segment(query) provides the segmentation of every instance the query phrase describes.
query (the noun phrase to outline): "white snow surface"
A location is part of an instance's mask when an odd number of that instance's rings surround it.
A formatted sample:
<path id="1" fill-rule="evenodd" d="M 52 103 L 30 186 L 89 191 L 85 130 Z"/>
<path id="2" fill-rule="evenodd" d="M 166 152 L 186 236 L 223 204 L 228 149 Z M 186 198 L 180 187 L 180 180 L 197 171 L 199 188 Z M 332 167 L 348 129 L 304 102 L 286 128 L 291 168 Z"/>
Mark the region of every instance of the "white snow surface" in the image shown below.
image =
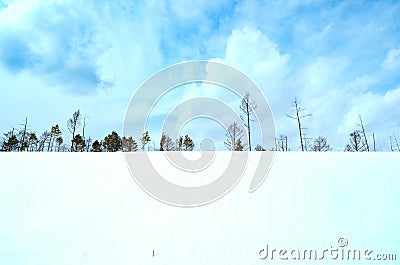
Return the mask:
<path id="1" fill-rule="evenodd" d="M 256 167 L 257 153 L 253 151 L 248 169 L 237 186 L 220 200 L 205 206 L 194 208 L 178 208 L 161 203 L 145 193 L 131 177 L 122 153 L 0 153 L 0 264 L 6 265 L 21 264 L 94 264 L 244 264 L 371 264 L 372 261 L 333 260 L 327 257 L 322 261 L 282 260 L 276 257 L 263 260 L 259 258 L 259 252 L 262 248 L 295 249 L 313 248 L 319 250 L 338 246 L 338 238 L 346 238 L 350 248 L 370 249 L 377 253 L 397 253 L 397 261 L 387 262 L 377 261 L 377 264 L 396 264 L 400 258 L 400 153 L 276 153 L 270 173 L 259 189 L 253 193 L 248 192 L 252 174 Z M 218 153 L 223 156 L 229 155 L 227 151 Z"/>

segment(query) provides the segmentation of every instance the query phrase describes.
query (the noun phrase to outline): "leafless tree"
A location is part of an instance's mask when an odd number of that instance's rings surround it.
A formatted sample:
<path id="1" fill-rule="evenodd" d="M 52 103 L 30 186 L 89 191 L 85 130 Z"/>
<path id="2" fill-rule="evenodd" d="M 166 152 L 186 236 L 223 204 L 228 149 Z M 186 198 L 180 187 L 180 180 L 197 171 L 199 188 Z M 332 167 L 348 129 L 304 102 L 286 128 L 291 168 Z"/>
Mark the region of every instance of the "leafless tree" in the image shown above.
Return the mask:
<path id="1" fill-rule="evenodd" d="M 256 106 L 254 99 L 252 102 L 250 99 L 250 95 L 247 91 L 241 102 L 240 109 L 244 114 L 244 118 L 242 115 L 241 118 L 244 125 L 247 129 L 248 135 L 248 139 L 249 151 L 251 151 L 251 127 L 250 123 L 255 120 L 250 119 L 252 118 L 251 117 L 254 113 L 255 108 L 256 110 L 257 104 Z"/>
<path id="2" fill-rule="evenodd" d="M 82 136 L 85 140 L 85 130 L 88 123 L 87 122 L 86 118 L 86 114 L 84 114 L 83 119 L 82 134 Z"/>
<path id="3" fill-rule="evenodd" d="M 396 135 L 393 132 L 393 139 L 391 135 L 390 137 L 390 141 L 391 149 L 392 153 L 394 151 L 399 151 L 400 153 L 400 150 L 399 143 L 398 143 Z"/>
<path id="4" fill-rule="evenodd" d="M 283 135 L 281 134 L 279 138 L 276 138 L 276 144 L 275 150 L 278 151 L 289 151 L 288 142 L 288 140 L 287 135 Z"/>
<path id="5" fill-rule="evenodd" d="M 173 140 L 168 134 L 164 133 L 162 133 L 162 136 L 160 142 L 160 151 L 172 151 L 176 149 L 175 144 Z"/>
<path id="6" fill-rule="evenodd" d="M 316 138 L 315 137 L 313 145 L 311 147 L 311 151 L 320 152 L 326 152 L 332 150 L 327 142 L 327 139 L 324 137 L 320 136 Z"/>
<path id="7" fill-rule="evenodd" d="M 372 134 L 373 140 L 373 144 L 374 152 L 376 152 L 376 146 L 375 133 Z"/>
<path id="8" fill-rule="evenodd" d="M 242 147 L 241 139 L 244 135 L 244 131 L 243 130 L 237 123 L 238 122 L 233 122 L 233 123 L 229 125 L 226 132 L 226 136 L 227 138 L 224 144 L 227 149 L 231 151 L 240 151 L 237 149 L 242 149 L 243 151 L 243 145 Z M 240 144 L 238 145 L 239 142 L 237 141 L 240 141 Z"/>
<path id="9" fill-rule="evenodd" d="M 72 117 L 68 120 L 67 125 L 68 129 L 72 135 L 71 146 L 71 152 L 75 151 L 74 144 L 75 134 L 77 129 L 81 124 L 81 115 L 80 110 L 78 110 L 73 113 Z"/>
<path id="10" fill-rule="evenodd" d="M 44 132 L 43 132 L 38 141 L 38 144 L 37 151 L 41 152 L 45 151 L 44 150 L 45 145 L 49 143 L 50 139 L 51 133 L 47 131 L 46 131 Z"/>
<path id="11" fill-rule="evenodd" d="M 362 152 L 366 151 L 366 147 L 363 141 L 361 134 L 359 130 L 356 130 L 351 133 L 350 134 L 350 143 L 346 145 L 345 150 L 345 151 L 352 152 Z"/>
<path id="12" fill-rule="evenodd" d="M 28 143 L 27 139 L 28 137 L 27 126 L 28 122 L 26 117 L 24 124 L 23 123 L 23 128 L 20 132 L 19 146 L 18 150 L 21 152 L 28 148 Z"/>
<path id="13" fill-rule="evenodd" d="M 305 152 L 306 148 L 304 141 L 305 136 L 304 131 L 307 128 L 303 128 L 302 126 L 301 119 L 311 116 L 311 114 L 304 114 L 303 116 L 302 112 L 306 109 L 302 108 L 301 109 L 300 103 L 297 99 L 296 96 L 293 101 L 293 105 L 291 105 L 295 108 L 291 111 L 295 112 L 295 116 L 292 116 L 287 114 L 286 116 L 297 121 L 298 127 L 299 135 L 301 150 Z"/>
<path id="14" fill-rule="evenodd" d="M 362 134 L 363 141 L 362 139 L 364 145 L 366 149 L 366 151 L 368 151 L 369 153 L 370 150 L 368 142 L 365 131 L 365 128 L 360 114 L 359 116 L 359 123 L 357 124 L 360 128 L 361 129 L 360 133 Z"/>

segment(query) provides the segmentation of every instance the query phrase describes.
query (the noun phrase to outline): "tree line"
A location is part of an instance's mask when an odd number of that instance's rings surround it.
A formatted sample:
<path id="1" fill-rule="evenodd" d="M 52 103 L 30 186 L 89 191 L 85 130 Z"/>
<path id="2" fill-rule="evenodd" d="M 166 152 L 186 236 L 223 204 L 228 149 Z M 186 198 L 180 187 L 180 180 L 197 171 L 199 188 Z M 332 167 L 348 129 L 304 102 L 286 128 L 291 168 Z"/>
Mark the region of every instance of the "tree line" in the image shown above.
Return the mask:
<path id="1" fill-rule="evenodd" d="M 131 136 L 127 137 L 125 136 L 121 137 L 116 131 L 113 131 L 102 139 L 94 139 L 85 135 L 85 130 L 87 126 L 87 118 L 77 109 L 67 121 L 67 128 L 71 136 L 70 142 L 65 142 L 59 124 L 53 125 L 50 130 L 45 131 L 39 135 L 35 132 L 28 129 L 28 119 L 26 118 L 17 131 L 14 127 L 9 132 L 4 133 L 0 143 L 0 151 L 11 152 L 112 152 L 124 151 L 122 152 L 151 151 L 190 151 L 194 150 L 195 144 L 192 138 L 187 134 L 176 139 L 172 139 L 166 132 L 162 133 L 159 145 L 154 144 L 151 146 L 151 138 L 148 130 L 139 137 L 138 142 Z M 246 93 L 242 99 L 239 108 L 242 113 L 241 117 L 242 127 L 236 121 L 231 123 L 228 127 L 226 131 L 224 144 L 227 150 L 236 151 L 252 150 L 251 131 L 251 125 L 254 121 L 253 117 L 254 111 L 257 107 L 256 102 L 250 98 L 250 94 Z M 325 136 L 319 136 L 313 139 L 307 136 L 303 121 L 312 114 L 304 113 L 305 109 L 301 107 L 300 101 L 296 98 L 293 99 L 293 114 L 285 116 L 295 121 L 298 132 L 300 151 L 328 152 L 332 150 Z M 349 133 L 349 139 L 343 151 L 350 152 L 365 152 L 376 151 L 375 133 L 372 133 L 372 140 L 367 135 L 364 123 L 360 115 L 358 118 L 357 128 Z M 280 134 L 275 140 L 275 146 L 267 147 L 273 151 L 291 151 L 288 142 L 288 135 Z M 400 151 L 399 145 L 395 133 L 390 138 L 390 147 L 391 151 Z M 264 151 L 267 149 L 259 144 L 253 149 L 257 151 Z M 248 146 L 244 145 L 243 138 L 247 138 Z"/>
<path id="2" fill-rule="evenodd" d="M 81 114 L 80 110 L 76 110 L 73 114 L 67 121 L 67 126 L 68 130 L 71 135 L 71 141 L 69 144 L 65 143 L 59 124 L 53 126 L 48 130 L 39 135 L 36 132 L 28 130 L 28 120 L 26 119 L 19 130 L 13 129 L 3 134 L 0 151 L 13 152 L 17 151 L 22 152 L 115 152 L 119 151 L 130 152 L 135 152 L 140 150 L 145 151 L 155 150 L 166 151 L 192 151 L 194 148 L 194 142 L 189 135 L 181 136 L 174 141 L 165 133 L 161 134 L 160 149 L 150 148 L 151 138 L 148 131 L 144 132 L 140 139 L 140 143 L 134 140 L 132 136 L 128 137 L 122 137 L 115 131 L 113 131 L 101 140 L 94 140 L 90 137 L 85 137 L 85 130 L 87 125 L 86 116 Z M 82 131 L 78 133 L 79 128 L 82 127 Z"/>

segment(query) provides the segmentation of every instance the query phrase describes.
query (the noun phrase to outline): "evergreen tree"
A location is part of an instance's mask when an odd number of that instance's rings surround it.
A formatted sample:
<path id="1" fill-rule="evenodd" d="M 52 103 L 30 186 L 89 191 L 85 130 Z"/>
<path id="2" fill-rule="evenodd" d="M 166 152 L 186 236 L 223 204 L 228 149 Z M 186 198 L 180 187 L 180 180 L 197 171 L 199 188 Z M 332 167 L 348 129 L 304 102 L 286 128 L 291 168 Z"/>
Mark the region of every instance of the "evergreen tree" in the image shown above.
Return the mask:
<path id="1" fill-rule="evenodd" d="M 86 144 L 84 139 L 80 134 L 76 134 L 78 135 L 75 135 L 75 138 L 71 141 L 73 141 L 73 145 L 75 149 L 74 151 L 81 152 L 85 151 Z"/>
<path id="2" fill-rule="evenodd" d="M 4 134 L 5 138 L 4 137 L 1 149 L 3 151 L 9 151 L 7 152 L 13 151 L 17 151 L 18 149 L 19 142 L 17 137 L 14 133 L 14 127 L 12 130 Z"/>
<path id="3" fill-rule="evenodd" d="M 183 147 L 185 151 L 191 151 L 193 150 L 195 145 L 194 144 L 193 140 L 188 136 L 190 135 L 185 135 L 183 142 Z"/>
<path id="4" fill-rule="evenodd" d="M 122 150 L 122 140 L 121 138 L 116 131 L 112 131 L 112 133 L 106 136 L 103 141 L 102 144 L 104 148 L 107 152 L 116 152 Z"/>
<path id="5" fill-rule="evenodd" d="M 142 147 L 142 151 L 145 151 L 147 145 L 151 140 L 150 135 L 149 137 L 149 132 L 147 131 L 144 133 L 143 134 L 141 138 Z"/>
<path id="6" fill-rule="evenodd" d="M 102 143 L 97 140 L 95 140 L 92 145 L 92 147 L 91 151 L 94 152 L 102 152 Z"/>

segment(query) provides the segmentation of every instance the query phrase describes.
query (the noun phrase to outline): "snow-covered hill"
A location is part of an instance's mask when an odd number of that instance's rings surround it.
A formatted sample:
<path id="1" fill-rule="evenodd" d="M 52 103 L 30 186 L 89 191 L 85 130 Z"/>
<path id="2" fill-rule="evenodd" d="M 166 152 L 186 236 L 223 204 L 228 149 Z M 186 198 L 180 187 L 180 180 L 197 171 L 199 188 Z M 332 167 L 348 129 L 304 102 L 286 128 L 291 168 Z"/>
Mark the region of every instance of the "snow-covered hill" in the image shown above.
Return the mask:
<path id="1" fill-rule="evenodd" d="M 179 208 L 166 205 L 152 198 L 139 188 L 130 175 L 122 153 L 81 154 L 49 153 L 0 153 L 0 264 L 8 265 L 19 264 L 186 264 L 305 264 L 309 263 L 328 264 L 370 264 L 372 260 L 349 261 L 329 258 L 327 251 L 323 261 L 305 261 L 293 260 L 287 251 L 288 260 L 280 260 L 278 253 L 279 249 L 295 250 L 316 249 L 320 257 L 326 248 L 372 250 L 371 258 L 380 253 L 395 254 L 400 260 L 400 162 L 400 155 L 396 153 L 321 153 L 277 153 L 269 176 L 255 193 L 247 193 L 257 163 L 250 162 L 248 170 L 236 187 L 223 198 L 211 204 L 196 208 Z M 271 261 L 271 254 L 263 261 L 258 254 L 268 245 L 268 250 L 277 249 Z M 338 246 L 340 237 L 349 243 L 344 247 Z M 250 154 L 255 162 L 258 154 L 255 152 Z M 219 155 L 226 156 L 228 152 L 220 152 Z"/>

